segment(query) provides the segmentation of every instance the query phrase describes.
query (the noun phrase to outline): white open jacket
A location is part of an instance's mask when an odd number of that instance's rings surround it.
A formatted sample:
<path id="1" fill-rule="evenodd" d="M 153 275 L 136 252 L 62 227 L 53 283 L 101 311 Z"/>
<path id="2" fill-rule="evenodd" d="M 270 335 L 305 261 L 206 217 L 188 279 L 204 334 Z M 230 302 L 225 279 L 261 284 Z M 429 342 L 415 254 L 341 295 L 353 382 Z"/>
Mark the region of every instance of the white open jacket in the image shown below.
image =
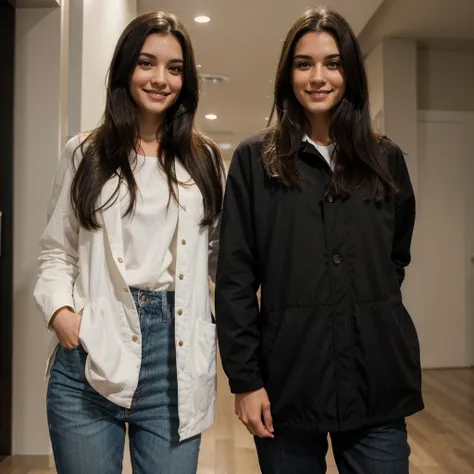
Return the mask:
<path id="1" fill-rule="evenodd" d="M 139 317 L 131 294 L 124 277 L 125 268 L 120 204 L 118 200 L 112 205 L 99 213 L 100 230 L 87 231 L 80 227 L 73 213 L 70 201 L 70 187 L 74 173 L 73 154 L 79 144 L 79 138 L 75 137 L 69 141 L 62 154 L 54 181 L 52 197 L 48 214 L 48 223 L 41 240 L 40 269 L 34 294 L 48 325 L 55 310 L 67 305 L 83 315 L 79 334 L 81 343 L 88 354 L 86 364 L 86 377 L 92 387 L 109 400 L 122 407 L 129 408 L 138 383 L 142 353 Z M 212 322 L 209 277 L 214 279 L 218 246 L 218 221 L 211 228 L 199 226 L 203 210 L 202 196 L 196 185 L 178 187 L 179 205 L 175 294 L 175 327 L 179 414 L 179 435 L 181 440 L 194 436 L 210 426 L 213 422 L 216 391 L 216 329 Z M 117 178 L 111 178 L 102 189 L 99 205 L 107 202 L 117 186 Z M 179 182 L 190 182 L 190 176 L 181 165 L 176 164 L 176 173 Z M 57 346 L 57 340 L 54 334 L 48 364 L 48 371 Z M 76 167 L 82 156 L 79 149 L 74 157 Z"/>

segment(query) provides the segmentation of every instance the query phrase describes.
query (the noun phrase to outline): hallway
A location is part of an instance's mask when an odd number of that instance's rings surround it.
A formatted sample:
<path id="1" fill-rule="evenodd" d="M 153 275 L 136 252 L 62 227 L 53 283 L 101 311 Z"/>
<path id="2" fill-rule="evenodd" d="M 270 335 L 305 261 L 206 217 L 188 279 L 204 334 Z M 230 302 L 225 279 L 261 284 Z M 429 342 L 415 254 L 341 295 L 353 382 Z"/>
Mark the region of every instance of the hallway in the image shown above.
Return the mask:
<path id="1" fill-rule="evenodd" d="M 424 390 L 426 410 L 409 419 L 410 441 L 412 449 L 410 474 L 474 474 L 474 370 L 461 369 L 425 371 L 424 376 Z M 215 425 L 203 436 L 198 474 L 259 474 L 258 466 L 252 438 L 233 413 L 233 397 L 229 392 L 225 377 L 220 367 L 219 376 L 219 393 Z M 12 461 L 8 459 L 0 465 L 0 474 L 54 474 L 55 470 L 30 467 L 21 467 L 21 458 L 12 466 Z M 331 455 L 328 455 L 328 474 L 338 474 Z M 127 452 L 123 474 L 131 474 Z"/>

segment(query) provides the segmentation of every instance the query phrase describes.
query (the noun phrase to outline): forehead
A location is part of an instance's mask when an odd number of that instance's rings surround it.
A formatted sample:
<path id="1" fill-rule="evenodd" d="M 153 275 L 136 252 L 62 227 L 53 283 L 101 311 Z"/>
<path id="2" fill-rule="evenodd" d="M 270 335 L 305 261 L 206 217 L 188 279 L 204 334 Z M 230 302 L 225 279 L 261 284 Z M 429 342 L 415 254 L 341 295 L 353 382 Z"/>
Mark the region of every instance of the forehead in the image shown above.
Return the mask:
<path id="1" fill-rule="evenodd" d="M 302 36 L 296 45 L 294 55 L 302 55 L 314 57 L 323 57 L 340 53 L 336 41 L 331 34 L 324 32 L 309 32 Z"/>
<path id="2" fill-rule="evenodd" d="M 141 49 L 141 53 L 146 53 L 151 54 L 158 57 L 163 56 L 177 58 L 182 58 L 183 55 L 181 46 L 178 40 L 174 35 L 170 34 L 163 34 L 153 33 L 147 37 Z"/>

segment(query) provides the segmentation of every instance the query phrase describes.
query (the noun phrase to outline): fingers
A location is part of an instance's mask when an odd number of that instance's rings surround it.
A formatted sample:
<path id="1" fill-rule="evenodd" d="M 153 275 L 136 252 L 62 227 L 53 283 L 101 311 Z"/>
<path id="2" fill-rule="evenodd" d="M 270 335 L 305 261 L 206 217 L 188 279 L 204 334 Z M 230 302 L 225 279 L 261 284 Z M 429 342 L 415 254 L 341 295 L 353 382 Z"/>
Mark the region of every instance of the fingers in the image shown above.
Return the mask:
<path id="1" fill-rule="evenodd" d="M 244 394 L 237 394 L 235 401 L 235 413 L 246 427 L 249 432 L 253 435 L 262 438 L 273 438 L 273 425 L 270 407 L 270 403 L 266 391 L 262 387 L 262 389 Z"/>
<path id="2" fill-rule="evenodd" d="M 247 427 L 251 433 L 261 438 L 272 438 L 275 436 L 270 432 L 269 432 L 262 422 L 261 419 L 252 419 L 254 420 L 250 420 L 249 424 Z"/>
<path id="3" fill-rule="evenodd" d="M 272 417 L 270 408 L 270 404 L 268 403 L 263 406 L 263 411 L 264 425 L 266 429 L 269 433 L 273 433 L 274 431 Z"/>
<path id="4" fill-rule="evenodd" d="M 81 344 L 80 343 L 79 339 L 76 340 L 72 339 L 74 340 L 60 341 L 60 343 L 64 349 L 72 349 L 77 347 Z"/>
<path id="5" fill-rule="evenodd" d="M 80 315 L 66 310 L 66 311 L 57 315 L 53 328 L 58 338 L 61 345 L 64 349 L 72 349 L 80 345 L 79 331 L 82 318 Z"/>
<path id="6" fill-rule="evenodd" d="M 253 416 L 248 418 L 244 416 L 239 418 L 246 427 L 250 434 L 257 436 L 261 438 L 274 438 L 273 431 L 269 431 L 263 423 L 261 419 L 261 415 L 257 416 Z"/>

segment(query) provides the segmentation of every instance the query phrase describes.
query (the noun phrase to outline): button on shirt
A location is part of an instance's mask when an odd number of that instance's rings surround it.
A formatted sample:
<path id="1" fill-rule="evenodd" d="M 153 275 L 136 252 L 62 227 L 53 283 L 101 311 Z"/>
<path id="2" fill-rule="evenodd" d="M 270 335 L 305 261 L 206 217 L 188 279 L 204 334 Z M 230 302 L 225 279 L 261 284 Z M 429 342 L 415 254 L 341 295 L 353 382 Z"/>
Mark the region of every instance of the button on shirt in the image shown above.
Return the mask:
<path id="1" fill-rule="evenodd" d="M 157 157 L 146 157 L 138 155 L 133 168 L 135 178 L 137 185 L 137 198 L 134 212 L 122 219 L 122 223 L 125 258 L 125 271 L 126 281 L 129 286 L 140 289 L 154 291 L 164 290 L 173 291 L 174 286 L 176 263 L 178 211 L 178 206 L 174 198 L 169 197 L 167 178 L 164 172 L 159 166 Z M 121 196 L 121 209 L 123 216 L 129 205 L 129 196 L 124 185 Z"/>

